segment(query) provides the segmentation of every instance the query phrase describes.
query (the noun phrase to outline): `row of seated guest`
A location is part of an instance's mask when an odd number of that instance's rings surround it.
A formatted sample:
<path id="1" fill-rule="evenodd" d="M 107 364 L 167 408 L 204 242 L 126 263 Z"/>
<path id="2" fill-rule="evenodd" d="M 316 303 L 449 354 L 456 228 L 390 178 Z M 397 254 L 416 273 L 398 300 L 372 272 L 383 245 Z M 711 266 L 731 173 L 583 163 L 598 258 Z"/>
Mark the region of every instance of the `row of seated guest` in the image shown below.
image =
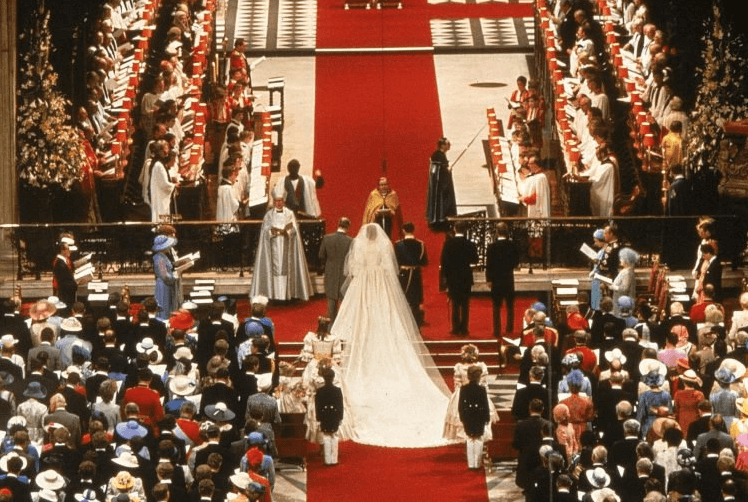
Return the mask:
<path id="1" fill-rule="evenodd" d="M 319 368 L 335 366 L 340 354 L 340 342 L 326 332 L 329 320 L 315 333 L 308 333 L 301 359 L 310 365 L 303 378 L 293 376 L 295 368 L 287 365 L 281 375 L 276 365 L 273 322 L 266 315 L 267 298 L 253 298 L 251 315 L 241 323 L 222 302 L 215 302 L 206 310 L 190 304 L 172 313 L 166 324 L 156 317 L 159 307 L 154 297 L 146 299 L 137 314 L 130 318 L 130 305 L 112 293 L 109 304 L 90 313 L 81 302 L 68 307 L 56 300 L 42 300 L 31 306 L 28 320 L 18 313 L 19 302 L 7 299 L 3 304 L 0 373 L 0 428 L 7 433 L 3 441 L 0 470 L 18 478 L 21 483 L 11 486 L 15 501 L 31 502 L 31 491 L 47 500 L 71 500 L 89 488 L 99 501 L 123 497 L 119 502 L 164 501 L 162 490 L 196 502 L 202 498 L 223 502 L 229 492 L 246 494 L 250 482 L 260 483 L 261 500 L 270 500 L 275 478 L 273 463 L 278 454 L 274 433 L 283 412 L 307 413 L 311 441 L 323 440 L 313 409 L 310 417 L 306 405 L 324 383 Z M 8 487 L 7 476 L 1 476 L 0 489 Z M 56 498 L 48 498 L 48 489 Z"/>
<path id="2" fill-rule="evenodd" d="M 528 330 L 534 340 L 521 359 L 519 385 L 512 413 L 519 419 L 514 444 L 520 452 L 516 481 L 530 500 L 550 500 L 549 491 L 592 493 L 593 500 L 599 500 L 596 491 L 608 487 L 622 500 L 643 500 L 647 492 L 681 496 L 700 492 L 703 497 L 737 494 L 738 501 L 748 493 L 748 394 L 743 380 L 748 359 L 748 332 L 743 311 L 734 314 L 728 337 L 722 307 L 708 300 L 704 322 L 699 329 L 685 314 L 680 304 L 674 304 L 669 317 L 659 323 L 647 316 L 652 312 L 645 303 L 640 303 L 634 314 L 623 310 L 616 323 L 608 322 L 603 325 L 604 341 L 590 346 L 590 332 L 578 311 L 569 316 L 568 325 L 578 328 L 561 343 L 557 332 L 546 325 L 545 316 L 537 315 Z M 748 294 L 743 294 L 740 301 L 748 305 Z"/>

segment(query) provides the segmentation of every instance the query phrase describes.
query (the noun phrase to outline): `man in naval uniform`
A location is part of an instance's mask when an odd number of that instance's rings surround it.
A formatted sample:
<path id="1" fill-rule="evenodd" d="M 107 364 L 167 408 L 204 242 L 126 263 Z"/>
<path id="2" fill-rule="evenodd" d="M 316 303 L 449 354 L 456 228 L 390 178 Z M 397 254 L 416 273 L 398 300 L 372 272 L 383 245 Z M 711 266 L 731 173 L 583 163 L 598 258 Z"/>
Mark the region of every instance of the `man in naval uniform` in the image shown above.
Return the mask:
<path id="1" fill-rule="evenodd" d="M 409 305 L 416 321 L 420 327 L 424 321 L 424 313 L 421 307 L 423 300 L 423 285 L 421 269 L 428 262 L 425 245 L 421 240 L 416 239 L 414 234 L 415 228 L 413 222 L 407 222 L 402 225 L 403 238 L 396 243 L 395 248 L 396 257 L 399 267 L 399 279 Z"/>

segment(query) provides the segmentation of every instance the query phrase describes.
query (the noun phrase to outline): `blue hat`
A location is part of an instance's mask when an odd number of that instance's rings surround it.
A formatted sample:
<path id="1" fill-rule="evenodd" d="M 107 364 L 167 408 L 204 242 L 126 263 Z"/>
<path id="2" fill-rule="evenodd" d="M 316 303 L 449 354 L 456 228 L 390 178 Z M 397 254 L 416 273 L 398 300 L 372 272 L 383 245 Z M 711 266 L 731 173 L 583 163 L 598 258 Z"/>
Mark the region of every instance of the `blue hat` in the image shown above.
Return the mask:
<path id="1" fill-rule="evenodd" d="M 126 422 L 121 422 L 114 427 L 116 431 L 123 439 L 129 440 L 136 436 L 144 438 L 147 433 L 147 429 L 134 420 L 130 420 Z"/>
<path id="2" fill-rule="evenodd" d="M 23 396 L 31 398 L 40 399 L 44 399 L 47 395 L 47 391 L 45 387 L 41 383 L 37 381 L 32 381 L 28 383 L 26 388 L 23 392 Z"/>
<path id="3" fill-rule="evenodd" d="M 604 240 L 604 230 L 602 229 L 596 229 L 593 234 L 593 238 L 602 241 Z"/>
<path id="4" fill-rule="evenodd" d="M 531 309 L 542 312 L 547 312 L 547 310 L 546 305 L 539 301 L 537 302 L 536 302 L 531 305 Z"/>
<path id="5" fill-rule="evenodd" d="M 245 323 L 245 334 L 250 338 L 257 338 L 265 334 L 263 327 L 259 322 L 253 320 Z"/>
<path id="6" fill-rule="evenodd" d="M 577 369 L 573 369 L 575 370 L 570 371 L 566 378 L 568 385 L 576 385 L 580 387 L 584 384 L 584 376 L 582 372 Z"/>
<path id="7" fill-rule="evenodd" d="M 724 367 L 719 367 L 715 372 L 715 378 L 720 382 L 726 384 L 734 383 L 737 379 L 735 374 L 731 372 L 728 368 Z"/>
<path id="8" fill-rule="evenodd" d="M 637 264 L 639 258 L 639 254 L 632 249 L 627 247 L 624 247 L 619 252 L 619 260 L 632 266 Z"/>
<path id="9" fill-rule="evenodd" d="M 266 440 L 263 433 L 257 432 L 251 432 L 247 437 L 247 441 L 249 445 L 253 446 L 266 445 Z"/>
<path id="10" fill-rule="evenodd" d="M 631 297 L 625 295 L 618 298 L 618 306 L 621 310 L 625 310 L 630 311 L 633 307 L 633 301 Z"/>
<path id="11" fill-rule="evenodd" d="M 648 373 L 642 376 L 642 380 L 644 384 L 651 387 L 654 386 L 658 387 L 662 385 L 664 381 L 664 377 L 658 370 L 653 370 Z"/>
<path id="12" fill-rule="evenodd" d="M 159 252 L 170 248 L 174 246 L 177 242 L 175 238 L 164 235 L 159 235 L 155 237 L 154 242 L 152 249 L 153 252 Z"/>
<path id="13" fill-rule="evenodd" d="M 262 495 L 266 494 L 265 493 L 266 487 L 261 484 L 253 481 L 247 484 L 247 491 L 257 494 Z"/>

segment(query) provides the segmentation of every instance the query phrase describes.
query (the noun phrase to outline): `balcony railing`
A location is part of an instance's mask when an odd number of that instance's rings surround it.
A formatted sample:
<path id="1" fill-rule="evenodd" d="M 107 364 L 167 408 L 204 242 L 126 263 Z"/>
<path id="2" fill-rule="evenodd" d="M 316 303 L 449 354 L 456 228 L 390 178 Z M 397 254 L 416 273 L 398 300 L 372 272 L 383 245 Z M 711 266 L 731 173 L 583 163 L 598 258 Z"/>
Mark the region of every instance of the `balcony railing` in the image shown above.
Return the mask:
<path id="1" fill-rule="evenodd" d="M 522 266 L 584 268 L 589 266 L 588 260 L 579 250 L 582 243 L 592 244 L 593 231 L 612 221 L 619 227 L 621 239 L 641 254 L 640 266 L 649 266 L 656 257 L 673 269 L 684 268 L 669 263 L 681 260 L 687 268 L 693 266 L 699 241 L 695 228 L 699 217 L 616 217 L 611 220 L 589 217 L 556 217 L 543 220 L 530 220 L 526 218 L 487 218 L 483 212 L 452 219 L 468 222 L 468 236 L 478 247 L 480 258 L 477 269 L 484 268 L 487 247 L 496 237 L 496 225 L 503 221 L 509 226 L 511 237 L 518 243 Z M 0 226 L 11 234 L 14 247 L 18 280 L 26 277 L 39 278 L 42 273 L 50 272 L 56 251 L 56 242 L 63 231 L 73 231 L 80 253 L 93 253 L 92 263 L 104 275 L 113 275 L 152 273 L 151 248 L 154 236 L 154 225 L 149 223 L 110 223 L 106 224 L 32 224 Z M 178 239 L 177 250 L 179 255 L 200 251 L 201 258 L 192 271 L 226 272 L 242 274 L 253 267 L 261 220 L 248 220 L 234 223 L 232 232 L 225 233 L 220 230 L 223 226 L 214 222 L 175 222 Z M 746 223 L 734 215 L 715 216 L 720 260 L 731 263 L 734 268 L 742 265 L 746 256 Z M 305 253 L 310 270 L 318 269 L 318 251 L 325 229 L 325 220 L 298 220 Z"/>

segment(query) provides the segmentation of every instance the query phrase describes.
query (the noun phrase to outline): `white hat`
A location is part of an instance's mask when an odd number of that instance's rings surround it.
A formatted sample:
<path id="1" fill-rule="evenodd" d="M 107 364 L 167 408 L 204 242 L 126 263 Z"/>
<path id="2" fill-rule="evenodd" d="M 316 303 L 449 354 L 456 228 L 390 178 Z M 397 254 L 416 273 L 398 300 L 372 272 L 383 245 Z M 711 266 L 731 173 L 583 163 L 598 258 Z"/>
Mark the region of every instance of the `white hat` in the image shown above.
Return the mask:
<path id="1" fill-rule="evenodd" d="M 39 500 L 43 500 L 49 502 L 58 502 L 59 499 L 56 492 L 51 489 L 44 488 L 38 492 L 38 496 Z"/>
<path id="2" fill-rule="evenodd" d="M 255 296 L 251 298 L 251 303 L 252 305 L 257 304 L 267 306 L 267 305 L 269 301 L 268 297 L 264 295 L 255 295 Z"/>
<path id="3" fill-rule="evenodd" d="M 155 347 L 155 344 L 152 338 L 148 337 L 144 337 L 141 342 L 136 343 L 136 350 L 140 353 L 146 353 Z"/>
<path id="4" fill-rule="evenodd" d="M 236 472 L 229 477 L 232 484 L 241 490 L 245 489 L 249 483 L 251 479 L 248 474 L 249 473 L 243 472 Z"/>
<path id="5" fill-rule="evenodd" d="M 181 359 L 186 359 L 191 361 L 193 358 L 193 354 L 189 347 L 181 346 L 174 353 L 174 360 L 178 361 Z"/>
<path id="6" fill-rule="evenodd" d="M 188 376 L 184 375 L 177 375 L 170 378 L 168 383 L 169 389 L 172 393 L 178 396 L 188 396 L 194 394 L 196 387 L 196 382 Z"/>
<path id="7" fill-rule="evenodd" d="M 56 471 L 52 469 L 49 469 L 39 473 L 35 478 L 35 481 L 38 486 L 43 489 L 56 490 L 62 488 L 65 484 L 64 478 Z"/>
<path id="8" fill-rule="evenodd" d="M 622 365 L 626 363 L 627 359 L 619 348 L 615 348 L 610 351 L 606 351 L 604 355 L 607 361 L 611 363 L 614 359 L 618 359 Z"/>
<path id="9" fill-rule="evenodd" d="M 58 298 L 60 297 L 55 296 L 51 296 L 47 298 L 47 301 L 53 304 L 58 309 L 63 309 L 67 307 L 67 305 Z"/>
<path id="10" fill-rule="evenodd" d="M 593 469 L 588 469 L 585 473 L 586 477 L 589 482 L 593 487 L 598 489 L 606 487 L 610 484 L 611 478 L 603 468 L 599 467 Z"/>
<path id="11" fill-rule="evenodd" d="M 77 318 L 73 317 L 69 317 L 64 319 L 61 323 L 60 328 L 62 331 L 69 332 L 78 332 L 82 331 L 82 326 L 80 322 Z"/>
<path id="12" fill-rule="evenodd" d="M 0 343 L 4 346 L 8 346 L 15 345 L 19 342 L 18 341 L 12 334 L 6 334 L 1 336 L 0 339 Z"/>
<path id="13" fill-rule="evenodd" d="M 667 366 L 662 362 L 657 359 L 645 358 L 640 361 L 639 366 L 639 373 L 644 376 L 652 371 L 657 371 L 663 377 L 667 375 Z"/>
<path id="14" fill-rule="evenodd" d="M 112 459 L 112 463 L 113 462 L 123 467 L 134 468 L 138 468 L 139 464 L 136 456 L 132 452 L 126 451 L 122 451 L 119 456 Z"/>
<path id="15" fill-rule="evenodd" d="M 25 470 L 28 465 L 27 459 L 23 456 L 19 455 L 17 451 L 13 450 L 0 458 L 0 469 L 7 473 L 8 471 L 8 462 L 11 458 L 16 457 L 21 458 L 22 464 L 21 471 Z"/>

